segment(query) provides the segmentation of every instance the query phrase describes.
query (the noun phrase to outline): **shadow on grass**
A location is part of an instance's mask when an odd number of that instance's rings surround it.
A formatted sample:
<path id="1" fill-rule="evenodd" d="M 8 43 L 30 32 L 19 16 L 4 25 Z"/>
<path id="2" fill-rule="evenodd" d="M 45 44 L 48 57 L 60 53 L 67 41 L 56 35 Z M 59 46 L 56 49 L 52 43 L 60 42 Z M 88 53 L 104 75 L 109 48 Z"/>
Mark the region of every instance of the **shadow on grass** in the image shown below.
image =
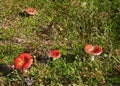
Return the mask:
<path id="1" fill-rule="evenodd" d="M 10 65 L 3 63 L 1 63 L 0 66 L 0 72 L 4 75 L 6 76 L 7 75 L 11 72 L 13 71 L 13 69 Z"/>
<path id="2" fill-rule="evenodd" d="M 50 59 L 46 56 L 40 55 L 42 56 L 37 56 L 36 59 L 38 62 L 39 63 L 44 64 L 48 64 Z"/>
<path id="3" fill-rule="evenodd" d="M 47 55 L 42 52 L 44 51 L 34 51 L 33 55 L 35 56 L 35 59 L 38 63 L 43 64 L 48 64 L 50 59 Z"/>
<path id="4" fill-rule="evenodd" d="M 20 12 L 19 15 L 19 16 L 24 17 L 29 17 L 31 15 L 28 15 L 28 14 L 24 12 Z"/>
<path id="5" fill-rule="evenodd" d="M 68 54 L 68 55 L 63 56 L 64 61 L 67 63 L 73 63 L 75 60 L 76 55 L 72 54 Z"/>

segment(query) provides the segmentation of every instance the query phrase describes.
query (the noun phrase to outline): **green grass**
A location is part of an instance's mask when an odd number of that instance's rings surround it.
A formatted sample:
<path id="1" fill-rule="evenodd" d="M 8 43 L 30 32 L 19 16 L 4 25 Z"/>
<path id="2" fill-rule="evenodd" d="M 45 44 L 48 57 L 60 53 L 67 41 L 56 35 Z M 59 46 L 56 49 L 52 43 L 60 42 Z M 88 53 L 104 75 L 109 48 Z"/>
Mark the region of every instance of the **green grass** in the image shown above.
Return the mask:
<path id="1" fill-rule="evenodd" d="M 16 71 L 13 71 L 5 73 L 1 66 L 0 73 L 0 86 L 26 86 L 25 77 L 32 78 L 34 81 L 32 86 L 87 86 L 85 85 L 95 86 L 99 85 L 103 86 L 120 85 L 120 68 L 116 68 L 120 63 L 120 25 L 119 27 L 120 21 L 120 0 L 21 0 L 23 1 L 15 0 L 0 0 L 0 40 L 5 44 L 0 47 L 0 64 L 8 64 L 13 65 L 13 61 L 16 56 L 20 53 L 26 52 L 30 53 L 35 56 L 33 65 L 31 67 L 28 71 L 30 71 L 25 75 L 24 75 Z M 34 51 L 42 52 L 43 54 L 52 49 L 56 49 L 60 50 L 62 54 L 61 58 L 54 61 L 50 60 L 47 64 L 43 64 L 39 62 L 40 55 Z M 88 44 L 98 45 L 102 46 L 103 50 L 101 55 L 95 57 L 95 61 L 91 62 L 90 56 L 84 52 L 84 47 Z M 39 15 L 31 16 L 27 16 L 21 15 L 26 7 L 32 7 L 36 9 Z M 86 1 L 86 5 L 82 4 Z"/>

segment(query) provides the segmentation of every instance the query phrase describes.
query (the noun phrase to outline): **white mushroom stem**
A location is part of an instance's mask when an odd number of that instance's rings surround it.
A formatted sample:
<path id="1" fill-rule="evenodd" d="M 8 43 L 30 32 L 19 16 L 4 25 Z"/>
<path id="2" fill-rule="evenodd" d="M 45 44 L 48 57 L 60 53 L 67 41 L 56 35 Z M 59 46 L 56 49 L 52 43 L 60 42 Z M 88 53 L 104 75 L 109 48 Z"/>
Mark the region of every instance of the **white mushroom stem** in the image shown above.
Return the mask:
<path id="1" fill-rule="evenodd" d="M 94 61 L 94 55 L 92 55 L 91 60 L 92 61 Z"/>
<path id="2" fill-rule="evenodd" d="M 27 69 L 22 71 L 25 73 L 29 72 L 27 70 Z"/>
<path id="3" fill-rule="evenodd" d="M 59 58 L 53 58 L 53 62 L 54 61 Z"/>

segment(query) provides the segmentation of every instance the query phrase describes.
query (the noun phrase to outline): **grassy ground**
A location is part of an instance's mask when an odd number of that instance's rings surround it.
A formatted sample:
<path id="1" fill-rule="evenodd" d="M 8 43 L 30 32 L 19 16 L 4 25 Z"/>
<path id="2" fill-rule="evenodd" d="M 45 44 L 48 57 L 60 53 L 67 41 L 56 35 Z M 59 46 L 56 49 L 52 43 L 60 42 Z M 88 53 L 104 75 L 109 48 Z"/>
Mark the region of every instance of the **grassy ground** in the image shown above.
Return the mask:
<path id="1" fill-rule="evenodd" d="M 0 0 L 0 41 L 4 44 L 0 46 L 0 65 L 1 63 L 0 72 L 0 86 L 27 86 L 25 79 L 28 78 L 33 79 L 32 86 L 91 86 L 119 86 L 120 84 L 120 24 L 120 0 Z M 13 60 L 18 54 L 23 52 L 27 52 L 31 54 L 37 58 L 34 58 L 34 63 L 28 71 L 30 71 L 25 75 L 24 75 L 16 71 L 10 71 L 4 67 L 6 63 L 8 65 L 13 65 Z M 104 52 L 100 55 L 95 57 L 95 61 L 92 62 L 90 56 L 84 52 L 84 47 L 88 44 L 90 44 L 102 46 Z M 49 63 L 42 63 L 42 60 L 44 60 L 46 52 L 52 49 L 56 49 L 60 50 L 62 54 L 61 58 L 54 61 L 49 60 Z M 39 15 L 31 16 L 22 15 L 24 10 L 27 7 L 32 7 L 36 9 Z M 43 58 L 41 60 L 41 55 Z"/>

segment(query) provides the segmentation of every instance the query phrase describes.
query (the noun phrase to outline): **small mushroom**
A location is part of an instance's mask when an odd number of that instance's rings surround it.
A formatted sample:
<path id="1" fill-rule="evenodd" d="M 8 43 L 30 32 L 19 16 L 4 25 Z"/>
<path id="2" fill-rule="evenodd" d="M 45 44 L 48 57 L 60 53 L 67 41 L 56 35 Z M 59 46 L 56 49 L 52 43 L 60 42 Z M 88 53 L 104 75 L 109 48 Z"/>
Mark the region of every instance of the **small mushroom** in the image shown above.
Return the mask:
<path id="1" fill-rule="evenodd" d="M 84 49 L 85 51 L 85 52 L 93 56 L 91 57 L 93 62 L 94 60 L 94 56 L 96 55 L 100 55 L 102 52 L 102 47 L 98 46 L 87 45 L 87 47 L 86 45 Z"/>
<path id="2" fill-rule="evenodd" d="M 28 7 L 25 9 L 25 12 L 29 15 L 33 16 L 33 15 L 37 14 L 37 12 L 34 8 Z"/>
<path id="3" fill-rule="evenodd" d="M 98 46 L 95 46 L 93 50 L 92 49 L 91 54 L 96 55 L 100 55 L 102 52 L 102 47 Z"/>
<path id="4" fill-rule="evenodd" d="M 88 46 L 85 46 L 84 51 L 89 54 L 92 54 L 90 53 L 94 50 L 94 46 L 90 45 L 86 45 Z"/>
<path id="5" fill-rule="evenodd" d="M 49 52 L 49 56 L 53 58 L 53 60 L 55 60 L 59 58 L 60 58 L 61 54 L 59 50 L 52 50 Z"/>
<path id="6" fill-rule="evenodd" d="M 28 53 L 21 53 L 23 54 L 19 54 L 14 60 L 14 65 L 15 69 L 20 70 L 27 71 L 28 68 L 32 65 L 33 61 L 33 60 L 32 56 Z"/>

